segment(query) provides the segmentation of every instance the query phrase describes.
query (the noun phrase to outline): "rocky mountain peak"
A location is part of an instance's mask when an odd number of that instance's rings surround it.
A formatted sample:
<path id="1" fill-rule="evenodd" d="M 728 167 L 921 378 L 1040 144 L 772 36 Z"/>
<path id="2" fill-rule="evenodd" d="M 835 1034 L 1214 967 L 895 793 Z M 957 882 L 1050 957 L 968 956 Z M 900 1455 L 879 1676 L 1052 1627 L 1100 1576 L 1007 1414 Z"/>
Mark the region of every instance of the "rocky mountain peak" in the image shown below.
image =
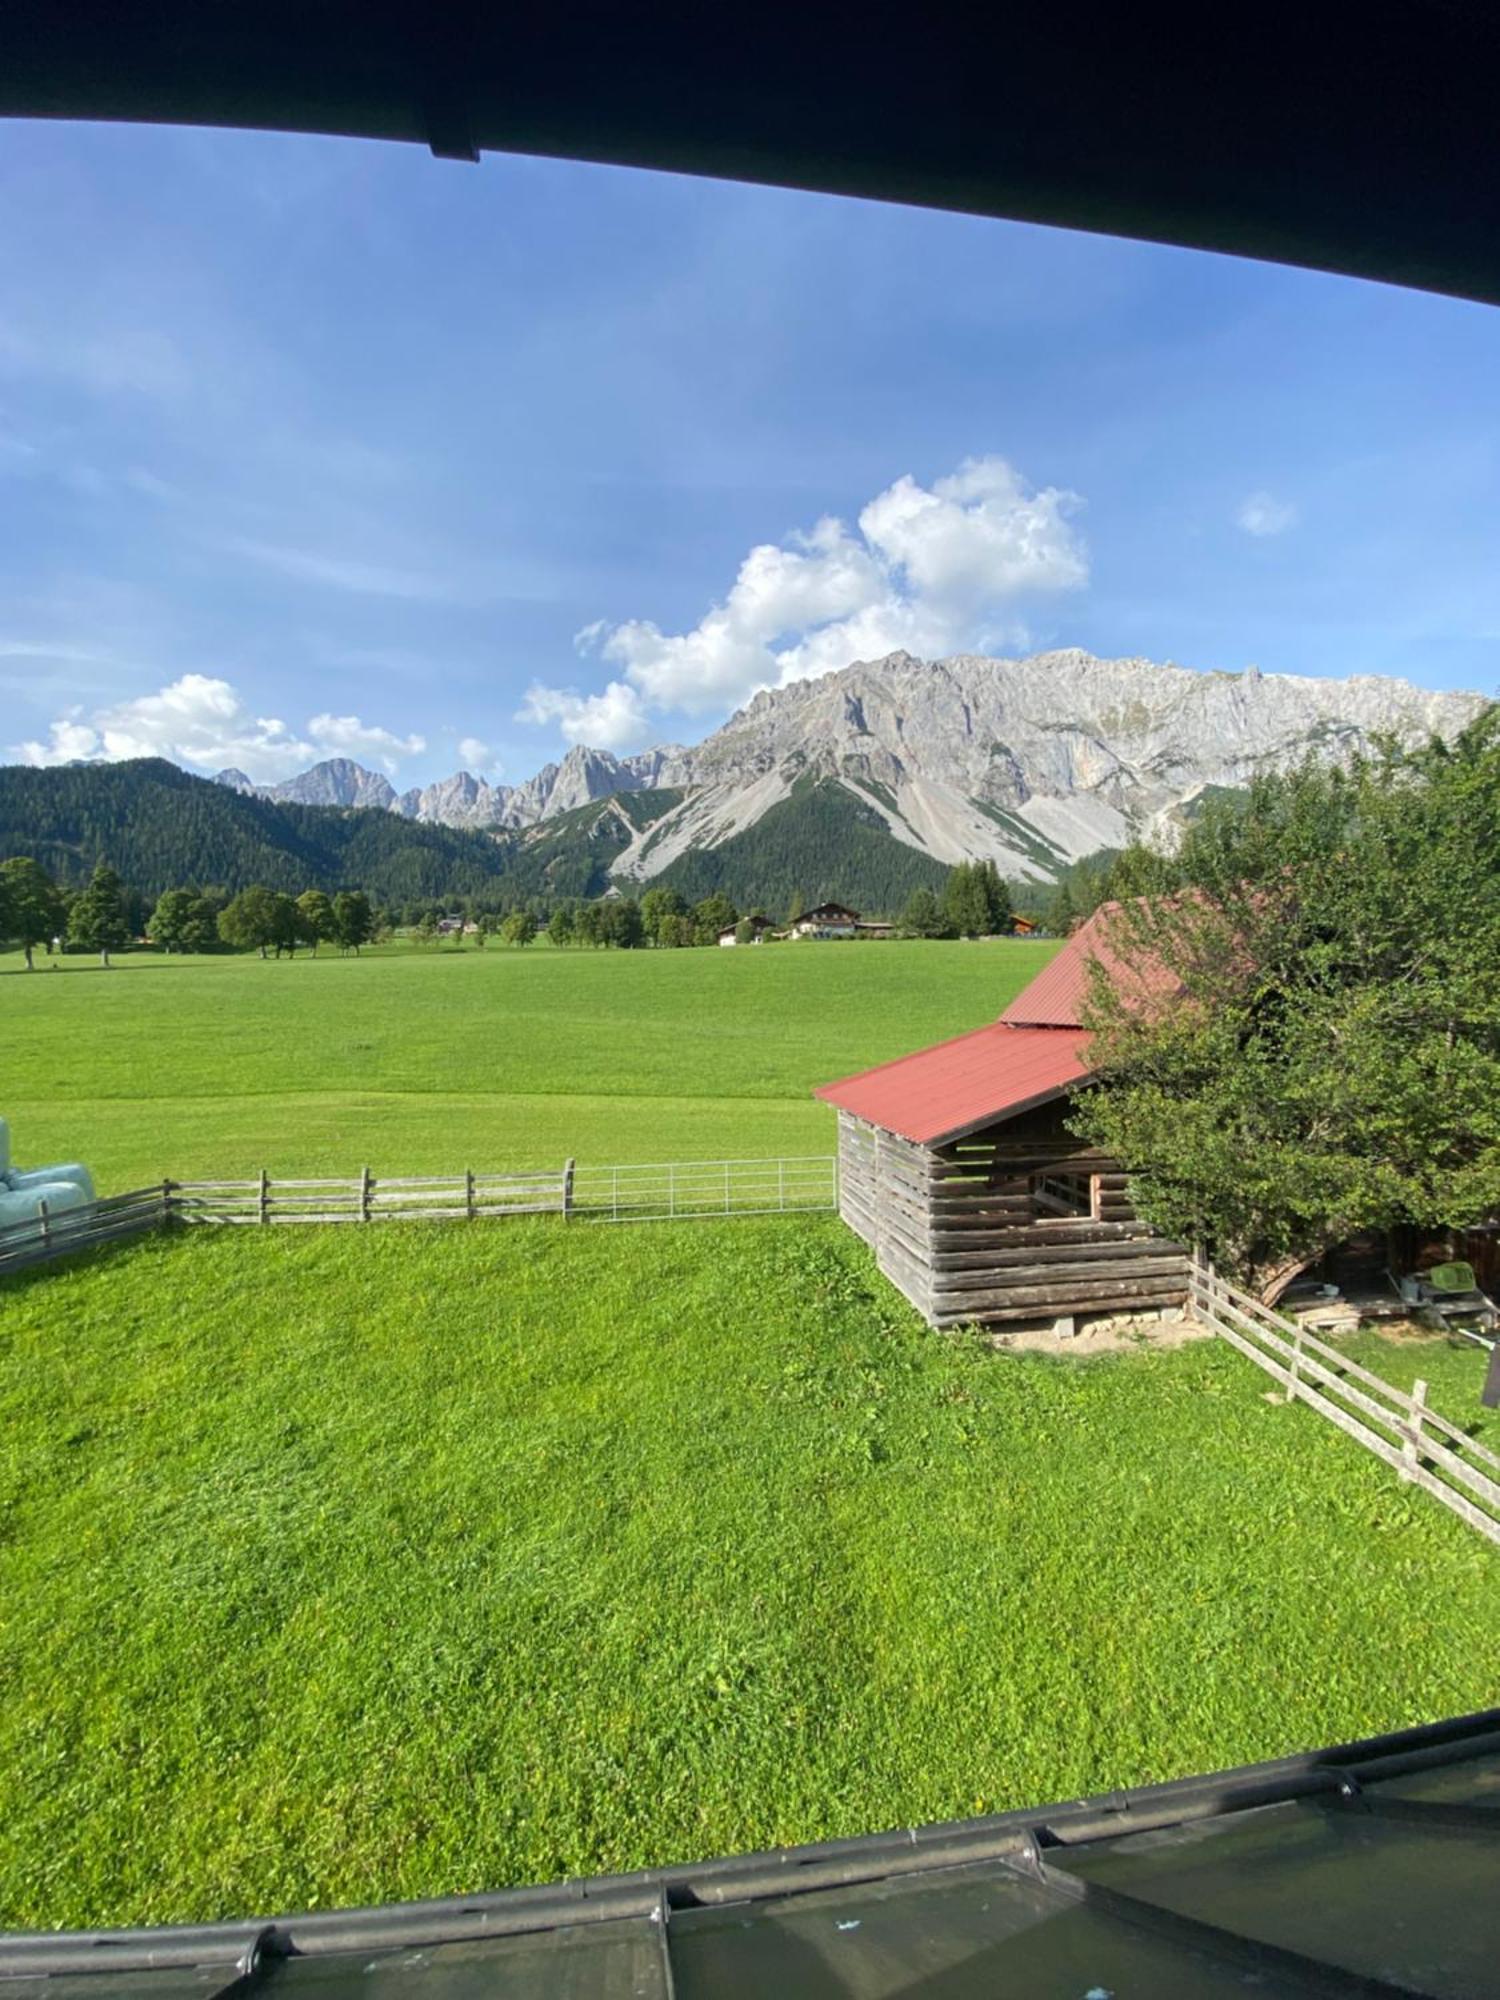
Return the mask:
<path id="1" fill-rule="evenodd" d="M 579 744 L 517 786 L 498 785 L 466 771 L 396 797 L 387 779 L 345 759 L 330 759 L 267 794 L 314 803 L 386 806 L 409 818 L 473 829 L 523 829 L 617 793 L 667 787 L 687 795 L 657 816 L 615 863 L 617 875 L 644 880 L 687 852 L 733 841 L 808 783 L 836 785 L 898 840 L 942 862 L 991 857 L 1012 876 L 1045 876 L 1098 847 L 1122 845 L 1134 831 L 1165 825 L 1207 787 L 1242 787 L 1257 772 L 1310 754 L 1349 755 L 1381 732 L 1410 737 L 1453 734 L 1487 704 L 1478 695 L 1438 693 L 1374 675 L 1339 680 L 1194 669 L 1137 657 L 1107 658 L 1063 647 L 1021 659 L 962 654 L 928 663 L 902 650 L 813 679 L 761 691 L 696 747 L 660 746 L 626 756 Z M 241 771 L 226 771 L 218 781 L 257 791 Z"/>

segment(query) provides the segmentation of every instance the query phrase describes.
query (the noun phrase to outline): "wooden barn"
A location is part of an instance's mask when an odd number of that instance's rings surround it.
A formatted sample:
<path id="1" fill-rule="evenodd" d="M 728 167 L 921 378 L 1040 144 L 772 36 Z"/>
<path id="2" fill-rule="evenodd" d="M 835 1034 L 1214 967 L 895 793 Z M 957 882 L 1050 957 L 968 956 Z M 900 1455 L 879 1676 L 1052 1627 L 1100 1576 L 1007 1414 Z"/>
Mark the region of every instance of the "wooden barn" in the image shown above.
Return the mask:
<path id="1" fill-rule="evenodd" d="M 1187 1298 L 1189 1257 L 1185 1247 L 1162 1239 L 1134 1215 L 1121 1163 L 1089 1148 L 1065 1130 L 1072 1097 L 1090 1081 L 1080 1014 L 1092 957 L 1112 976 L 1160 993 L 1162 981 L 1122 968 L 1102 941 L 1103 912 L 1080 930 L 993 1024 L 817 1090 L 839 1113 L 840 1210 L 843 1218 L 874 1250 L 880 1269 L 934 1326 L 1017 1323 L 1176 1308 Z"/>

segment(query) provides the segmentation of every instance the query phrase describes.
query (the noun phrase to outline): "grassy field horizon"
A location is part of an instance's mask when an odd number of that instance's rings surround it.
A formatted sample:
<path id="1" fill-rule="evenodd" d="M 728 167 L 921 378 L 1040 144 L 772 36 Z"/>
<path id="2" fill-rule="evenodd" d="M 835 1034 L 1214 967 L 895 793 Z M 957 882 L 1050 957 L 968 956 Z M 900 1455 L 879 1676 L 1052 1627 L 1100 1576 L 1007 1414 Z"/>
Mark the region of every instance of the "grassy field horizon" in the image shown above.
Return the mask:
<path id="1" fill-rule="evenodd" d="M 991 1020 L 1057 949 L 1055 941 L 1005 940 L 978 942 L 805 943 L 732 950 L 617 951 L 389 946 L 352 958 L 122 955 L 110 971 L 75 956 L 26 974 L 19 953 L 0 957 L 0 1104 L 21 1163 L 77 1158 L 91 1164 L 104 1191 L 171 1178 L 308 1173 L 419 1173 L 552 1165 L 571 1155 L 600 1163 L 832 1151 L 833 1115 L 810 1097 L 813 1086 Z"/>

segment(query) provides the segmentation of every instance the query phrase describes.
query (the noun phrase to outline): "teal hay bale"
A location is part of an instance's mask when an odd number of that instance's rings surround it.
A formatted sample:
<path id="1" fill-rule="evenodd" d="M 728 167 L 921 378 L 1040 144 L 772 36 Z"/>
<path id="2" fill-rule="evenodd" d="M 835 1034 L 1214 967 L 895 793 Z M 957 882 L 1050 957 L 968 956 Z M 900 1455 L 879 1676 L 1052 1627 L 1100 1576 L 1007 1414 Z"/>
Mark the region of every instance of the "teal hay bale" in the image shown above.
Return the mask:
<path id="1" fill-rule="evenodd" d="M 65 1163 L 25 1171 L 12 1167 L 8 1121 L 0 1116 L 0 1195 L 6 1193 L 19 1194 L 44 1188 L 70 1185 L 78 1190 L 79 1201 L 64 1204 L 72 1208 L 97 1198 L 91 1170 L 79 1163 Z"/>
<path id="2" fill-rule="evenodd" d="M 35 1183 L 19 1190 L 0 1185 L 0 1230 L 30 1223 L 40 1226 L 44 1218 L 49 1220 L 73 1210 L 87 1209 L 92 1203 L 92 1195 L 73 1181 L 52 1181 L 38 1178 Z"/>

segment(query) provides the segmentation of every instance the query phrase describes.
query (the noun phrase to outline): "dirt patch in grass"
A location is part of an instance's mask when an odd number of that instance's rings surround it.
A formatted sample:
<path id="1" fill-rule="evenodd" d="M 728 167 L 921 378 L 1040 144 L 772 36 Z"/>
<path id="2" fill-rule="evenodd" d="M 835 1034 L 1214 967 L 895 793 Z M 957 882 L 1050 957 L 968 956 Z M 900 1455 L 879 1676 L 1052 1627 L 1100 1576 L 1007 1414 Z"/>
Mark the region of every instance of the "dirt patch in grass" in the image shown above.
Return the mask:
<path id="1" fill-rule="evenodd" d="M 985 1336 L 988 1344 L 1000 1353 L 1048 1354 L 1080 1360 L 1106 1355 L 1148 1351 L 1170 1351 L 1195 1341 L 1212 1338 L 1211 1330 L 1186 1314 L 1173 1314 L 1165 1318 L 1154 1314 L 1107 1317 L 1081 1320 L 1072 1336 L 1057 1332 L 1052 1324 L 993 1330 Z"/>

